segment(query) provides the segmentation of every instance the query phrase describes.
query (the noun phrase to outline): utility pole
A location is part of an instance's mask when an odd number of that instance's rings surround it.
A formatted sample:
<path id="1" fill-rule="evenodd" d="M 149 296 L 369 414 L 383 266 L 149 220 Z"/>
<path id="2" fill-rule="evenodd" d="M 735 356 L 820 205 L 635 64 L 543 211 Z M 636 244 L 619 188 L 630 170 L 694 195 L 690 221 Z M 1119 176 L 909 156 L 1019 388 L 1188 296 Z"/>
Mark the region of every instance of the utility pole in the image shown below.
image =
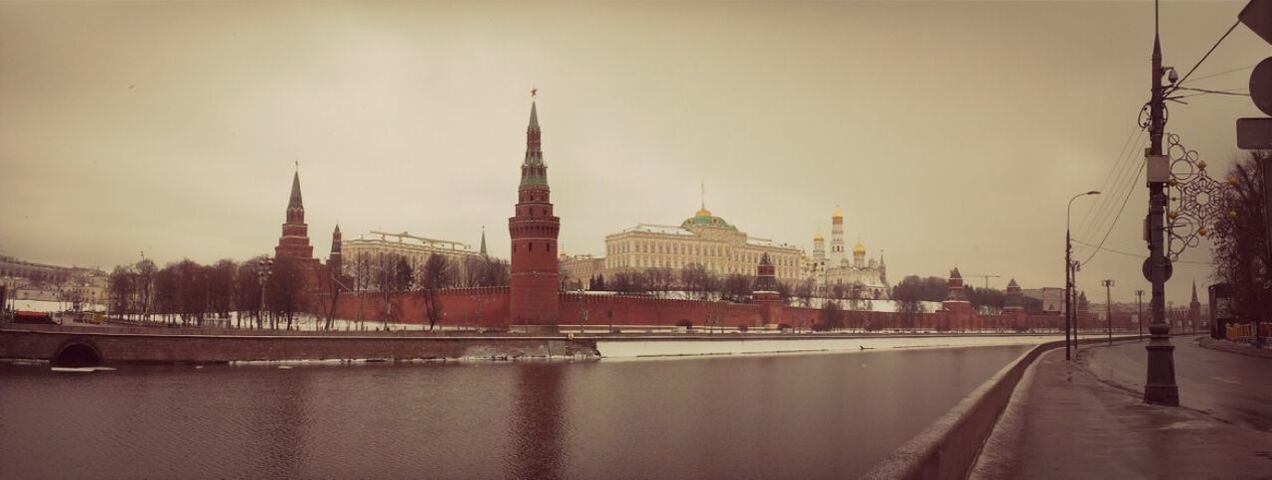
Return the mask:
<path id="1" fill-rule="evenodd" d="M 1111 303 L 1111 288 L 1114 284 L 1113 280 L 1109 279 L 1105 279 L 1101 284 L 1106 287 L 1106 314 L 1107 326 L 1108 344 L 1112 346 L 1112 326 Z"/>
<path id="2" fill-rule="evenodd" d="M 1137 297 L 1137 305 L 1138 313 L 1137 317 L 1138 335 L 1140 341 L 1142 341 L 1143 333 L 1143 321 L 1142 298 L 1144 291 L 1142 290 L 1136 290 L 1135 293 Z"/>
<path id="3" fill-rule="evenodd" d="M 1146 160 L 1148 172 L 1149 206 L 1146 221 L 1146 231 L 1149 253 L 1143 268 L 1145 275 L 1151 283 L 1150 309 L 1152 316 L 1152 322 L 1149 329 L 1151 338 L 1146 348 L 1147 352 L 1147 368 L 1144 395 L 1144 402 L 1151 404 L 1178 406 L 1179 400 L 1173 361 L 1173 346 L 1169 338 L 1170 327 L 1165 318 L 1165 284 L 1170 274 L 1171 267 L 1163 251 L 1164 243 L 1164 211 L 1167 200 L 1165 188 L 1170 176 L 1169 159 L 1163 155 L 1162 140 L 1166 119 L 1164 113 L 1164 88 L 1161 78 L 1169 72 L 1174 76 L 1173 68 L 1169 69 L 1163 68 L 1159 34 L 1156 27 L 1157 7 L 1155 2 L 1155 31 L 1150 74 L 1151 98 L 1149 106 L 1149 121 L 1150 145 Z"/>

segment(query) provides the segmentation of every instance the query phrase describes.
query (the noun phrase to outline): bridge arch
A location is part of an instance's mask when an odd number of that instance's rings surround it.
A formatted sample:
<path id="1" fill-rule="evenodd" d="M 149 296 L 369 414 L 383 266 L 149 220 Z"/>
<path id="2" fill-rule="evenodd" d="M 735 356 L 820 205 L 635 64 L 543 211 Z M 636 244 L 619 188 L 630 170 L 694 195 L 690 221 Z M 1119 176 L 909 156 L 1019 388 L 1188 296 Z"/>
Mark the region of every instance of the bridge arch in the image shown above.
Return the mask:
<path id="1" fill-rule="evenodd" d="M 66 367 L 75 368 L 100 366 L 105 360 L 100 350 L 92 341 L 80 339 L 71 339 L 61 343 L 50 360 L 53 367 Z"/>

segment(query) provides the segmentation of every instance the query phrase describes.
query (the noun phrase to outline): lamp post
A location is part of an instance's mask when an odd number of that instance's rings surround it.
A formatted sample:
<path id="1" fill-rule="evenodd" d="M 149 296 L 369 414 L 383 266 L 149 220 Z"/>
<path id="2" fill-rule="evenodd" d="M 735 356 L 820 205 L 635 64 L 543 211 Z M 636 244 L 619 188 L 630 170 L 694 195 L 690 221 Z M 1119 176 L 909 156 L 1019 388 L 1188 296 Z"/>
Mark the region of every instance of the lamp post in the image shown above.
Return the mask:
<path id="1" fill-rule="evenodd" d="M 1076 343 L 1076 336 L 1071 341 L 1071 336 L 1075 335 L 1074 326 L 1074 317 L 1072 305 L 1073 274 L 1072 269 L 1073 264 L 1071 256 L 1072 249 L 1071 244 L 1071 208 L 1074 201 L 1081 197 L 1091 195 L 1098 195 L 1102 192 L 1092 190 L 1084 193 L 1077 194 L 1070 199 L 1067 206 L 1066 217 L 1066 236 L 1065 271 L 1066 277 L 1065 296 L 1066 326 L 1065 334 L 1066 360 L 1071 360 L 1071 343 Z"/>
<path id="2" fill-rule="evenodd" d="M 1114 281 L 1110 279 L 1105 279 L 1102 283 L 1106 288 L 1106 312 L 1108 343 L 1111 347 L 1112 343 L 1112 326 L 1111 303 L 1111 288 L 1114 284 Z"/>
<path id="3" fill-rule="evenodd" d="M 268 278 L 272 267 L 273 260 L 267 257 L 258 261 L 259 268 L 258 273 L 261 287 L 260 312 L 258 315 L 257 328 L 263 328 L 263 322 L 261 317 L 264 313 L 266 309 L 266 287 Z"/>
<path id="4" fill-rule="evenodd" d="M 1135 293 L 1137 297 L 1137 306 L 1138 312 L 1137 321 L 1137 325 L 1139 329 L 1138 334 L 1139 340 L 1142 341 L 1143 333 L 1143 321 L 1142 298 L 1144 291 L 1142 290 L 1136 290 Z"/>
<path id="5" fill-rule="evenodd" d="M 1150 71 L 1151 91 L 1146 126 L 1149 132 L 1150 146 L 1146 154 L 1147 177 L 1149 192 L 1149 204 L 1145 230 L 1149 253 L 1144 265 L 1144 273 L 1151 283 L 1150 306 L 1152 321 L 1149 328 L 1150 340 L 1145 347 L 1147 351 L 1147 372 L 1143 396 L 1145 403 L 1172 406 L 1179 406 L 1178 387 L 1175 381 L 1173 354 L 1174 347 L 1169 338 L 1170 327 L 1165 317 L 1165 283 L 1168 277 L 1169 261 L 1164 251 L 1165 235 L 1164 217 L 1167 201 L 1166 184 L 1170 180 L 1169 159 L 1163 154 L 1162 141 L 1166 121 L 1165 110 L 1165 88 L 1162 83 L 1163 77 L 1169 75 L 1170 82 L 1174 85 L 1176 75 L 1171 67 L 1163 67 L 1161 47 L 1155 24 L 1155 31 Z"/>

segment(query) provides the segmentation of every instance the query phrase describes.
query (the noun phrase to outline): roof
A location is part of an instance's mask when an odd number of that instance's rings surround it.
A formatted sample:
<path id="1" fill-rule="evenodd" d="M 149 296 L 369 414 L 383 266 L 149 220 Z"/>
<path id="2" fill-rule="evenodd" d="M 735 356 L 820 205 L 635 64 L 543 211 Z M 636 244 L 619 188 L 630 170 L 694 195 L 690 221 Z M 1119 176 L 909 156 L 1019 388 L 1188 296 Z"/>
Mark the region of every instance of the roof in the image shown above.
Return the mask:
<path id="1" fill-rule="evenodd" d="M 647 224 L 642 223 L 635 226 L 620 231 L 619 233 L 639 232 L 660 234 L 667 235 L 694 236 L 694 234 L 680 227 L 663 225 Z"/>
<path id="2" fill-rule="evenodd" d="M 303 208 L 303 204 L 299 179 L 298 175 L 298 171 L 296 171 L 293 178 L 293 182 L 290 195 L 288 207 L 291 208 Z"/>
<path id="3" fill-rule="evenodd" d="M 681 227 L 687 228 L 692 226 L 718 228 L 728 229 L 736 231 L 738 229 L 731 225 L 722 218 L 717 216 L 712 215 L 710 211 L 702 207 L 694 216 L 689 218 L 682 222 Z"/>

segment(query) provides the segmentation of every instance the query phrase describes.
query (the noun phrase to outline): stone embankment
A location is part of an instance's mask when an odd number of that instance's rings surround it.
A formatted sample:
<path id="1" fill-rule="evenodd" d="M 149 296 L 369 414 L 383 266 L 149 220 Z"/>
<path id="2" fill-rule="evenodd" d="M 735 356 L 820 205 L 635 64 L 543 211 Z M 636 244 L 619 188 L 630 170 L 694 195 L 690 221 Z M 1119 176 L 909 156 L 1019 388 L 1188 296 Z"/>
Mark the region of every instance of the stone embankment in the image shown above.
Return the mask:
<path id="1" fill-rule="evenodd" d="M 108 328 L 21 325 L 7 324 L 0 327 L 0 359 L 45 360 L 60 366 L 88 366 L 123 363 L 223 363 L 237 361 L 350 360 L 363 359 L 392 361 L 481 359 L 500 360 L 535 359 L 599 359 L 594 340 L 551 336 L 429 334 L 425 332 L 336 332 L 328 333 L 190 329 Z"/>

